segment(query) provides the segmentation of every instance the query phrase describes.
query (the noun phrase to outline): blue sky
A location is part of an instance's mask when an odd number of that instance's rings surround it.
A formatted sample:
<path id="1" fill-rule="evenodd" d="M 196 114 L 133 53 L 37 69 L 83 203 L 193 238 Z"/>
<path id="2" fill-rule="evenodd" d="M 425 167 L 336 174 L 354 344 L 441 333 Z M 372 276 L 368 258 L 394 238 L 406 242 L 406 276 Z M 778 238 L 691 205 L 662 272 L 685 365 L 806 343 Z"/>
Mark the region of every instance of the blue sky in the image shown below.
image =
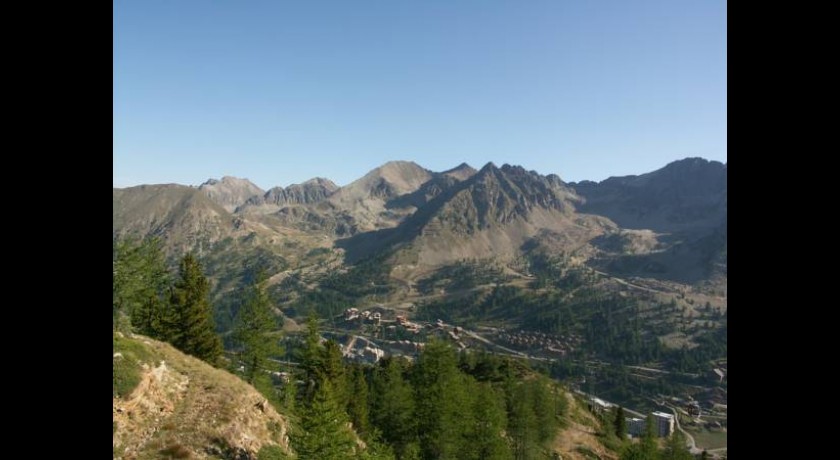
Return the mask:
<path id="1" fill-rule="evenodd" d="M 570 181 L 649 172 L 677 159 L 696 156 L 727 161 L 726 1 L 464 0 L 384 1 L 250 1 L 242 2 L 114 0 L 113 129 L 114 187 L 171 182 L 193 185 L 225 175 L 248 178 L 262 188 L 298 183 L 315 176 L 328 177 L 342 186 L 388 160 L 410 160 L 439 172 L 465 161 L 478 169 L 487 162 L 516 164 Z"/>

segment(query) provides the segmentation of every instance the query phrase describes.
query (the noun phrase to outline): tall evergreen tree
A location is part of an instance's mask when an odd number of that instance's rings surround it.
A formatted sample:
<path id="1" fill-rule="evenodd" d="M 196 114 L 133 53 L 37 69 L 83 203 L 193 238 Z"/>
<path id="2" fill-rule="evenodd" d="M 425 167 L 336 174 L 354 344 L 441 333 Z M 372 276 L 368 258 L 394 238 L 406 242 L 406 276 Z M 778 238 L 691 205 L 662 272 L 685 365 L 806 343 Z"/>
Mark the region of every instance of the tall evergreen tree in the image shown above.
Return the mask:
<path id="1" fill-rule="evenodd" d="M 336 397 L 342 407 L 347 407 L 349 398 L 348 381 L 343 360 L 343 355 L 340 346 L 333 340 L 328 340 L 322 345 L 321 352 L 320 367 L 317 371 L 320 380 L 329 380 L 331 384 Z"/>
<path id="2" fill-rule="evenodd" d="M 520 384 L 515 386 L 509 399 L 508 416 L 509 420 L 508 427 L 508 433 L 511 439 L 514 458 L 518 460 L 524 460 L 536 458 L 539 442 L 538 437 L 537 418 L 533 410 L 533 398 L 528 386 Z"/>
<path id="3" fill-rule="evenodd" d="M 171 275 L 166 266 L 164 253 L 160 241 L 156 238 L 145 239 L 141 246 L 141 257 L 143 258 L 144 274 L 147 284 L 143 302 L 136 307 L 132 315 L 132 323 L 138 332 L 165 341 L 170 340 L 168 327 L 172 322 L 172 310 L 169 303 L 168 292 L 172 284 Z"/>
<path id="4" fill-rule="evenodd" d="M 293 445 L 301 460 L 343 460 L 354 457 L 356 446 L 353 435 L 349 428 L 347 416 L 343 408 L 335 396 L 330 380 L 322 380 L 317 386 L 310 405 L 303 410 L 300 424 L 303 431 L 292 438 Z"/>
<path id="5" fill-rule="evenodd" d="M 260 371 L 269 367 L 269 357 L 278 355 L 282 352 L 276 338 L 269 336 L 277 327 L 272 305 L 265 288 L 266 276 L 261 272 L 256 278 L 253 285 L 248 288 L 244 302 L 240 308 L 234 323 L 233 336 L 234 340 L 241 348 L 240 357 L 244 366 L 244 377 L 247 382 L 253 383 Z"/>
<path id="6" fill-rule="evenodd" d="M 349 381 L 350 395 L 347 408 L 348 414 L 355 430 L 363 439 L 367 439 L 370 432 L 368 386 L 362 367 L 358 365 L 353 365 L 349 373 Z"/>
<path id="7" fill-rule="evenodd" d="M 303 373 L 305 388 L 304 386 L 303 398 L 306 402 L 310 401 L 314 395 L 316 383 L 320 377 L 319 373 L 323 366 L 323 346 L 322 346 L 317 316 L 313 312 L 307 319 L 307 326 L 306 332 L 302 346 L 298 353 L 298 357 Z"/>
<path id="8" fill-rule="evenodd" d="M 658 460 L 659 456 L 659 452 L 657 442 L 657 435 L 656 428 L 653 416 L 649 414 L 646 418 L 645 429 L 639 443 L 639 455 L 646 460 Z"/>
<path id="9" fill-rule="evenodd" d="M 140 277 L 142 257 L 140 257 L 139 246 L 136 241 L 130 238 L 114 239 L 112 251 L 113 285 L 113 312 L 115 324 L 120 316 L 130 316 L 134 306 L 140 297 L 139 293 L 143 290 L 143 284 Z"/>
<path id="10" fill-rule="evenodd" d="M 626 419 L 623 407 L 618 406 L 615 413 L 615 417 L 613 423 L 614 432 L 619 439 L 625 440 L 627 436 Z"/>
<path id="11" fill-rule="evenodd" d="M 120 319 L 123 323 L 128 317 L 135 332 L 163 340 L 169 340 L 165 335 L 166 316 L 169 311 L 167 293 L 170 283 L 170 276 L 165 264 L 165 260 L 159 240 L 155 238 L 147 238 L 141 241 L 129 238 L 114 241 L 113 252 L 113 287 L 115 320 Z"/>
<path id="12" fill-rule="evenodd" d="M 474 416 L 473 423 L 468 430 L 464 445 L 462 458 L 480 460 L 509 460 L 513 458 L 512 453 L 503 435 L 507 420 L 502 398 L 489 383 L 474 383 L 469 387 L 475 396 L 472 411 Z"/>
<path id="13" fill-rule="evenodd" d="M 466 429 L 470 425 L 471 409 L 465 389 L 464 379 L 468 377 L 458 371 L 455 351 L 447 343 L 432 340 L 428 343 L 419 357 L 415 370 L 415 382 L 416 416 L 422 456 L 426 459 L 458 459 Z"/>
<path id="14" fill-rule="evenodd" d="M 381 431 L 383 439 L 393 446 L 399 459 L 412 458 L 412 450 L 417 450 L 416 435 L 415 403 L 413 389 L 403 375 L 402 359 L 392 357 L 381 361 L 374 371 L 371 384 L 371 409 L 370 418 L 374 426 Z"/>
<path id="15" fill-rule="evenodd" d="M 211 364 L 216 365 L 222 352 L 222 345 L 220 337 L 215 333 L 213 314 L 209 299 L 209 283 L 198 260 L 191 253 L 187 253 L 179 263 L 179 276 L 172 289 L 170 299 L 174 314 L 174 326 L 171 330 L 172 342 L 174 346 L 184 352 L 199 358 Z"/>
<path id="16" fill-rule="evenodd" d="M 553 407 L 552 400 L 546 383 L 543 379 L 537 378 L 526 382 L 525 385 L 530 387 L 529 390 L 532 394 L 532 406 L 536 420 L 536 424 L 537 438 L 539 443 L 545 443 L 555 436 L 557 421 L 552 409 Z"/>

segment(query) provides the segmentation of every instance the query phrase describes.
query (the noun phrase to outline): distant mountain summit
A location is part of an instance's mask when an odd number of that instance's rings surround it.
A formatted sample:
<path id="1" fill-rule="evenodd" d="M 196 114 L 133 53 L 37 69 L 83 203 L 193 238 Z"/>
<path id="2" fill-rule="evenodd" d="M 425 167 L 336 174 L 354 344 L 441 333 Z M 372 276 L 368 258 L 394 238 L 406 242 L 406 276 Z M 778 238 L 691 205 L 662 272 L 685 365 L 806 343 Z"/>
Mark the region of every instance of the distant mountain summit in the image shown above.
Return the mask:
<path id="1" fill-rule="evenodd" d="M 367 200 L 382 201 L 415 191 L 432 177 L 432 173 L 413 162 L 405 161 L 392 161 L 370 171 L 361 178 L 343 187 L 330 199 L 333 203 L 349 205 L 360 203 L 366 204 Z"/>
<path id="2" fill-rule="evenodd" d="M 449 170 L 440 173 L 441 175 L 450 177 L 454 178 L 458 180 L 466 180 L 478 171 L 466 163 L 461 163 L 461 164 Z"/>
<path id="3" fill-rule="evenodd" d="M 207 196 L 224 207 L 228 212 L 232 212 L 239 206 L 243 204 L 251 197 L 261 195 L 265 192 L 247 179 L 242 179 L 229 176 L 225 176 L 220 180 L 210 179 L 199 186 L 199 190 L 203 191 Z"/>
<path id="4" fill-rule="evenodd" d="M 412 254 L 411 263 L 429 266 L 451 263 L 463 259 L 481 258 L 491 256 L 502 259 L 508 259 L 520 254 L 524 245 L 530 240 L 545 232 L 561 232 L 573 239 L 584 238 L 599 226 L 585 227 L 574 220 L 574 204 L 579 198 L 555 175 L 543 176 L 517 166 L 503 165 L 500 169 L 491 162 L 465 180 L 447 184 L 440 192 L 394 229 L 373 234 L 363 234 L 338 243 L 347 249 L 350 257 L 363 257 L 373 253 L 390 249 Z"/>
<path id="5" fill-rule="evenodd" d="M 606 216 L 622 227 L 633 229 L 650 229 L 663 232 L 700 230 L 718 226 L 726 216 L 727 188 L 727 168 L 725 164 L 700 158 L 687 158 L 669 164 L 659 170 L 636 176 L 611 177 L 598 183 L 588 181 L 571 185 L 585 200 L 578 211 Z"/>
<path id="6" fill-rule="evenodd" d="M 208 196 L 204 189 L 174 184 L 162 184 L 160 185 L 145 185 L 113 190 L 113 235 L 118 236 L 157 236 L 164 240 L 169 248 L 178 248 L 182 250 L 194 247 L 200 242 L 208 243 L 217 241 L 234 232 L 234 217 L 223 205 Z M 215 194 L 217 199 L 222 194 Z"/>
<path id="7" fill-rule="evenodd" d="M 301 184 L 293 184 L 285 188 L 281 187 L 274 187 L 270 189 L 263 195 L 250 197 L 243 205 L 243 209 L 263 206 L 270 211 L 277 211 L 282 207 L 288 205 L 302 205 L 318 203 L 324 200 L 340 188 L 328 179 L 317 177 L 306 181 Z"/>

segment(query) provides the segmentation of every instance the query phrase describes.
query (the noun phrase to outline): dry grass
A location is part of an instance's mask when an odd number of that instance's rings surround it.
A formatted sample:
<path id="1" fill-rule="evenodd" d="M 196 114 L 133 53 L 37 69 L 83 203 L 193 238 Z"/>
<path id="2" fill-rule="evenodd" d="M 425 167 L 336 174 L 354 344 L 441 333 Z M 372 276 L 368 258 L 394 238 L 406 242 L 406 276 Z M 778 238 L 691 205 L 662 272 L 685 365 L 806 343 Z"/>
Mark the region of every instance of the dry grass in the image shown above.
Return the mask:
<path id="1" fill-rule="evenodd" d="M 246 451 L 255 455 L 264 445 L 278 445 L 288 453 L 287 421 L 270 406 L 260 404 L 264 399 L 257 391 L 234 375 L 179 352 L 167 344 L 138 336 L 133 339 L 126 339 L 147 348 L 156 362 L 146 363 L 140 383 L 127 399 L 114 398 L 114 419 L 116 427 L 113 440 L 115 458 L 206 458 L 219 455 L 226 451 Z"/>
<path id="2" fill-rule="evenodd" d="M 598 438 L 598 430 L 599 424 L 592 414 L 580 406 L 571 394 L 566 394 L 569 401 L 569 415 L 566 428 L 559 431 L 551 447 L 553 451 L 559 452 L 563 459 L 588 460 L 597 457 L 606 460 L 617 460 L 619 455 L 603 446 Z"/>

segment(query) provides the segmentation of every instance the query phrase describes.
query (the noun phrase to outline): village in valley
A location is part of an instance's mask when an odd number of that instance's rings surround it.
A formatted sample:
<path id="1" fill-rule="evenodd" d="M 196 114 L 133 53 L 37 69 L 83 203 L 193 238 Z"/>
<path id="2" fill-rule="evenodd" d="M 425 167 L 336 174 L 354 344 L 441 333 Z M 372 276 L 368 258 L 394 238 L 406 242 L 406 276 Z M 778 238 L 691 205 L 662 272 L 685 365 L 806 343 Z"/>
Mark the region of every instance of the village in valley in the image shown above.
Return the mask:
<path id="1" fill-rule="evenodd" d="M 526 361 L 535 365 L 548 365 L 570 359 L 570 355 L 581 346 L 583 338 L 578 335 L 561 336 L 532 331 L 481 326 L 470 329 L 441 320 L 427 321 L 408 318 L 417 309 L 413 303 L 402 303 L 389 307 L 378 303 L 366 309 L 348 308 L 340 315 L 327 322 L 322 335 L 339 343 L 345 358 L 352 361 L 373 364 L 388 356 L 401 356 L 411 360 L 417 356 L 428 340 L 434 339 L 448 341 L 463 352 L 486 352 Z M 726 378 L 726 362 L 724 360 L 706 375 L 686 374 L 679 377 L 692 379 L 703 384 L 686 386 L 691 390 L 680 396 L 658 395 L 650 399 L 644 410 L 621 405 L 625 412 L 628 437 L 639 437 L 644 433 L 647 416 L 652 417 L 657 436 L 667 438 L 679 429 L 686 436 L 692 453 L 698 454 L 705 450 L 711 459 L 726 453 L 727 408 L 726 389 L 722 385 Z M 570 388 L 584 400 L 591 413 L 608 418 L 620 404 L 596 396 L 585 378 L 568 381 Z M 626 366 L 636 378 L 648 380 L 660 378 L 671 371 L 635 366 Z M 608 363 L 592 361 L 586 364 L 593 374 Z"/>

